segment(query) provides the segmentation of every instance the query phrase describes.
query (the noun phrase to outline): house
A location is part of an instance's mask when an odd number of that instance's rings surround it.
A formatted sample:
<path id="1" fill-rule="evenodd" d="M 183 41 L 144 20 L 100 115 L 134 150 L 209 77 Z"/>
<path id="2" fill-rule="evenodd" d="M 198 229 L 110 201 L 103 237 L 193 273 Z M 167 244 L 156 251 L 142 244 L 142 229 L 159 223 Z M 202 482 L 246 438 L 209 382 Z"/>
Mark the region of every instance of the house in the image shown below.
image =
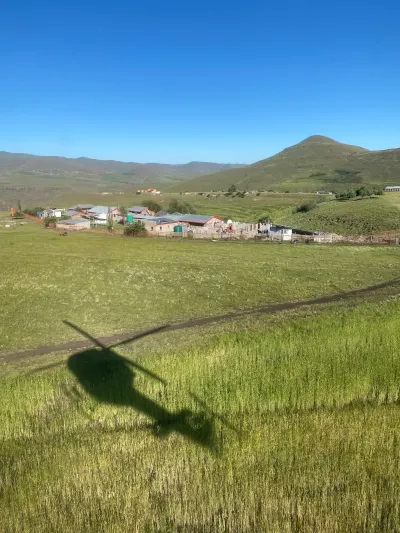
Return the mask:
<path id="1" fill-rule="evenodd" d="M 63 217 L 64 216 L 71 218 L 82 218 L 86 215 L 85 214 L 84 212 L 71 209 L 69 209 L 63 213 Z"/>
<path id="2" fill-rule="evenodd" d="M 385 188 L 385 192 L 400 192 L 400 186 L 388 186 L 386 187 Z"/>
<path id="3" fill-rule="evenodd" d="M 271 225 L 269 231 L 270 236 L 275 239 L 283 241 L 291 241 L 292 237 L 292 232 L 293 232 L 292 228 L 280 225 Z"/>
<path id="4" fill-rule="evenodd" d="M 144 225 L 148 233 L 155 235 L 156 234 L 163 235 L 174 232 L 174 228 L 178 225 L 176 220 L 166 217 L 156 217 L 145 216 L 136 219 L 141 221 Z"/>
<path id="5" fill-rule="evenodd" d="M 177 221 L 177 222 L 189 225 L 191 227 L 199 227 L 213 229 L 217 225 L 221 224 L 223 221 L 223 219 L 219 217 L 206 215 L 184 214 L 175 213 L 171 215 L 167 215 L 168 217 Z"/>
<path id="6" fill-rule="evenodd" d="M 92 204 L 78 204 L 68 209 L 73 210 L 80 211 L 84 213 L 86 213 L 95 206 Z"/>
<path id="7" fill-rule="evenodd" d="M 53 217 L 57 218 L 61 218 L 62 214 L 62 210 L 61 209 L 53 208 L 49 208 L 51 209 L 46 209 L 43 211 L 39 211 L 37 214 L 38 218 L 44 219 L 45 218 Z"/>
<path id="8" fill-rule="evenodd" d="M 146 207 L 145 206 L 135 205 L 137 206 L 133 206 L 127 210 L 129 212 L 134 214 L 135 215 L 145 215 L 150 216 L 155 214 L 154 211 L 152 211 Z"/>
<path id="9" fill-rule="evenodd" d="M 90 220 L 81 218 L 74 218 L 76 219 L 63 220 L 59 222 L 56 223 L 56 228 L 58 229 L 67 230 L 71 230 L 72 231 L 90 229 Z"/>
<path id="10" fill-rule="evenodd" d="M 87 211 L 87 216 L 96 221 L 101 221 L 98 223 L 102 223 L 106 224 L 107 219 L 110 215 L 114 221 L 120 221 L 124 218 L 118 207 L 112 206 L 94 206 Z"/>

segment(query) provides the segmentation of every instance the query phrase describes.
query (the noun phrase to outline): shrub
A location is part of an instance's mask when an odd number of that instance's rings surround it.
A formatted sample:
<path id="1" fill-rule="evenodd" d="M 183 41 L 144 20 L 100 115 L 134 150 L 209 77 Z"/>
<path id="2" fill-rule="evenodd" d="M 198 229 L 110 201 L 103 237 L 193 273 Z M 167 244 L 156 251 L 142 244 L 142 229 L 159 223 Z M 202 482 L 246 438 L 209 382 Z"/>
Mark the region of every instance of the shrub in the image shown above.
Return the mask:
<path id="1" fill-rule="evenodd" d="M 168 210 L 170 213 L 177 212 L 184 214 L 188 213 L 195 214 L 196 212 L 194 209 L 191 204 L 178 199 L 171 199 L 171 200 L 168 205 Z"/>
<path id="2" fill-rule="evenodd" d="M 16 219 L 23 219 L 24 217 L 24 213 L 21 211 L 16 211 L 13 218 Z"/>
<path id="3" fill-rule="evenodd" d="M 258 220 L 258 223 L 264 224 L 266 223 L 270 223 L 272 221 L 270 216 L 268 214 L 264 214 L 260 216 Z"/>
<path id="4" fill-rule="evenodd" d="M 159 203 L 153 200 L 147 200 L 143 202 L 142 201 L 142 205 L 146 207 L 150 210 L 156 212 L 161 211 L 162 207 Z"/>
<path id="5" fill-rule="evenodd" d="M 136 221 L 132 223 L 124 226 L 124 235 L 129 236 L 143 236 L 143 237 L 147 235 L 147 231 L 143 222 L 139 221 Z"/>
<path id="6" fill-rule="evenodd" d="M 45 227 L 49 227 L 50 224 L 55 224 L 57 222 L 57 218 L 55 217 L 48 217 L 44 219 L 44 225 Z"/>
<path id="7" fill-rule="evenodd" d="M 36 207 L 30 208 L 25 208 L 23 211 L 23 212 L 32 216 L 37 217 L 38 212 L 44 210 L 44 208 L 37 206 Z"/>
<path id="8" fill-rule="evenodd" d="M 314 200 L 314 201 L 306 202 L 299 205 L 295 210 L 296 213 L 306 213 L 310 211 L 315 208 L 318 204 L 319 203 Z"/>

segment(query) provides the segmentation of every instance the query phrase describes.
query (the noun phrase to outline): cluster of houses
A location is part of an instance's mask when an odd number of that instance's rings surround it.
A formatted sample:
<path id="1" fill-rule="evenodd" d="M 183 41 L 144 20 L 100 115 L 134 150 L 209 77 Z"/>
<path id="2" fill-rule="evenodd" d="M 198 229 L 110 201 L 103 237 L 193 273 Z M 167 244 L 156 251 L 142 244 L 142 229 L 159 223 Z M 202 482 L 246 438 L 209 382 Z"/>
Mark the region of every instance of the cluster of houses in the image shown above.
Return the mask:
<path id="1" fill-rule="evenodd" d="M 44 210 L 38 213 L 39 218 L 53 217 L 60 219 L 56 224 L 57 229 L 66 230 L 83 230 L 98 226 L 107 225 L 110 218 L 117 223 L 131 223 L 141 220 L 149 235 L 165 236 L 175 234 L 186 236 L 206 237 L 239 235 L 245 237 L 253 237 L 257 235 L 266 235 L 285 241 L 290 241 L 292 237 L 292 229 L 284 226 L 280 226 L 269 223 L 247 223 L 235 222 L 229 219 L 225 220 L 217 216 L 192 214 L 170 213 L 163 211 L 155 212 L 144 206 L 138 205 L 130 207 L 124 215 L 117 206 L 97 206 L 90 204 L 78 204 L 66 210 L 54 208 Z"/>

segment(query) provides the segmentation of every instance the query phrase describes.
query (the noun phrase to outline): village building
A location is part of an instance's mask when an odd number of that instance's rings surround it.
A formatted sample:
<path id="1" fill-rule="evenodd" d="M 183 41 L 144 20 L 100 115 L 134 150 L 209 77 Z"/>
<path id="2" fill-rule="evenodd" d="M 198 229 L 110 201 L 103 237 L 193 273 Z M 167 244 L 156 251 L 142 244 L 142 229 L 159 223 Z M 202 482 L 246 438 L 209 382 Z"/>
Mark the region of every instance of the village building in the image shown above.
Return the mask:
<path id="1" fill-rule="evenodd" d="M 79 204 L 69 208 L 69 210 L 71 210 L 80 211 L 84 213 L 88 213 L 89 210 L 95 207 L 93 204 Z"/>
<path id="2" fill-rule="evenodd" d="M 62 214 L 62 210 L 61 209 L 53 208 L 49 208 L 51 209 L 46 209 L 37 213 L 37 217 L 43 219 L 53 217 L 57 218 L 61 218 Z"/>
<path id="3" fill-rule="evenodd" d="M 65 216 L 69 218 L 81 218 L 85 217 L 85 213 L 84 212 L 71 209 L 69 209 L 63 213 L 63 216 Z"/>
<path id="4" fill-rule="evenodd" d="M 186 214 L 175 213 L 171 215 L 165 215 L 169 218 L 173 219 L 177 222 L 188 225 L 194 228 L 199 227 L 212 229 L 223 222 L 223 219 L 219 217 L 206 215 Z"/>
<path id="5" fill-rule="evenodd" d="M 400 192 L 400 185 L 398 186 L 389 186 L 385 187 L 385 192 Z"/>
<path id="6" fill-rule="evenodd" d="M 137 205 L 135 206 L 129 207 L 127 211 L 135 215 L 142 215 L 151 216 L 155 214 L 154 211 L 151 210 L 144 206 Z"/>
<path id="7" fill-rule="evenodd" d="M 56 228 L 60 230 L 71 231 L 81 230 L 85 230 L 90 229 L 90 219 L 76 218 L 74 219 L 63 220 L 56 223 Z"/>
<path id="8" fill-rule="evenodd" d="M 107 220 L 110 216 L 114 221 L 119 222 L 123 220 L 123 216 L 120 211 L 118 207 L 112 206 L 95 206 L 88 210 L 87 214 L 94 223 L 103 225 L 107 224 Z"/>

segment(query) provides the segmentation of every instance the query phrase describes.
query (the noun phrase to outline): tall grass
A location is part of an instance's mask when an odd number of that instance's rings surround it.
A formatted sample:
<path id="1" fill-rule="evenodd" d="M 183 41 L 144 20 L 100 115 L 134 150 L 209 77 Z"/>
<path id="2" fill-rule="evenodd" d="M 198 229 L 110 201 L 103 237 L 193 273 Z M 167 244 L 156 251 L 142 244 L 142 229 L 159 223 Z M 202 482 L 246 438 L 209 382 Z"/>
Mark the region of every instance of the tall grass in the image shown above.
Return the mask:
<path id="1" fill-rule="evenodd" d="M 0 461 L 1 488 L 0 523 L 3 531 L 123 532 L 330 531 L 396 531 L 400 526 L 400 440 L 399 381 L 400 377 L 398 299 L 382 304 L 365 304 L 353 309 L 336 311 L 258 330 L 224 334 L 190 348 L 174 349 L 140 359 L 140 364 L 167 381 L 166 387 L 135 370 L 134 389 L 172 413 L 186 409 L 211 419 L 214 446 L 206 448 L 173 428 L 168 434 L 155 431 L 151 421 L 136 405 L 124 406 L 99 401 L 63 366 L 28 375 L 21 373 L 0 381 Z M 120 395 L 121 384 L 117 380 L 108 384 Z M 198 395 L 199 403 L 190 393 Z"/>

